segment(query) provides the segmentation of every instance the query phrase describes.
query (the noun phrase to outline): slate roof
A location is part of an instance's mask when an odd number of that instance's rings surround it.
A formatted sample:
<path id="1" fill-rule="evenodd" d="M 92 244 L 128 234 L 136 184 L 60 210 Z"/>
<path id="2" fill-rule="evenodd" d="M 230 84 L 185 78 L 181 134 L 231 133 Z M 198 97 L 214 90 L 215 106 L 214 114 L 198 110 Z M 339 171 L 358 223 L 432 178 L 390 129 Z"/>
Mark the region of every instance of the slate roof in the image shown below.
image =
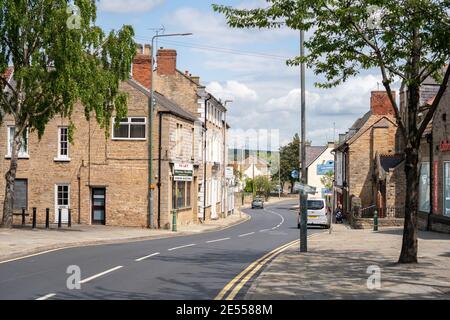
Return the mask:
<path id="1" fill-rule="evenodd" d="M 327 147 L 325 146 L 306 146 L 306 167 L 309 168 L 314 162 L 316 160 L 327 150 Z"/>
<path id="2" fill-rule="evenodd" d="M 395 168 L 404 161 L 404 159 L 403 155 L 380 155 L 380 161 L 381 165 L 384 170 L 384 171 L 389 172 L 389 170 Z"/>
<path id="3" fill-rule="evenodd" d="M 198 120 L 196 116 L 185 110 L 177 104 L 170 100 L 162 94 L 155 92 L 154 96 L 157 104 L 162 107 L 166 110 L 175 115 L 187 120 L 194 122 Z M 150 97 L 150 91 L 134 80 L 128 80 L 127 83 L 144 94 L 148 97 Z"/>

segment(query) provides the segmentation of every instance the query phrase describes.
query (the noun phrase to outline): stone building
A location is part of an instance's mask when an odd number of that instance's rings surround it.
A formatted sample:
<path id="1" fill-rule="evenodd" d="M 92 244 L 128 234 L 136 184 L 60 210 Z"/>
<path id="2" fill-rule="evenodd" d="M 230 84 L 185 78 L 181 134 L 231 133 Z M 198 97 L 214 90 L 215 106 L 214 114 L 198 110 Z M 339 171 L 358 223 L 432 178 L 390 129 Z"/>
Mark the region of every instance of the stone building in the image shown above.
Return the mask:
<path id="1" fill-rule="evenodd" d="M 341 135 L 339 145 L 334 149 L 335 155 L 335 205 L 341 204 L 345 213 L 350 217 L 361 215 L 373 215 L 373 208 L 378 208 L 381 217 L 400 216 L 404 205 L 404 190 L 405 186 L 402 161 L 392 161 L 393 158 L 398 159 L 398 155 L 402 142 L 395 119 L 394 111 L 386 92 L 376 91 L 371 94 L 370 110 L 362 118 L 358 119 L 345 135 Z"/>
<path id="2" fill-rule="evenodd" d="M 199 174 L 197 185 L 197 217 L 202 220 L 216 219 L 233 209 L 231 205 L 227 205 L 228 194 L 227 181 L 225 174 L 225 169 L 227 165 L 227 135 L 229 127 L 226 123 L 226 116 L 227 110 L 222 102 L 206 91 L 205 86 L 200 84 L 200 77 L 192 76 L 188 71 L 182 72 L 177 68 L 177 51 L 172 49 L 158 49 L 157 54 L 153 83 L 154 89 L 176 103 L 183 106 L 187 112 L 195 115 L 197 122 L 197 128 L 201 128 L 201 135 L 202 143 L 196 144 L 194 154 L 202 159 L 202 164 L 198 166 Z M 133 67 L 133 77 L 144 85 L 151 86 L 148 80 L 152 76 L 148 73 L 151 69 L 150 52 L 150 45 L 145 45 L 140 48 L 141 52 L 138 56 L 139 60 Z"/>
<path id="3" fill-rule="evenodd" d="M 427 230 L 450 233 L 450 125 L 449 121 L 450 109 L 450 92 L 448 87 L 432 120 L 427 128 L 421 141 L 420 156 L 420 166 L 419 195 L 418 206 L 419 212 L 418 216 L 419 228 L 423 230 Z M 423 84 L 421 88 L 421 96 L 425 96 L 427 99 L 420 99 L 423 103 L 421 109 L 422 117 L 425 115 L 439 89 L 434 80 L 430 79 Z"/>
<path id="4" fill-rule="evenodd" d="M 190 224 L 198 221 L 198 196 L 201 166 L 203 162 L 203 129 L 197 125 L 198 115 L 191 112 L 193 103 L 189 106 L 177 103 L 161 93 L 155 93 L 155 115 L 153 125 L 153 150 L 154 178 L 157 183 L 155 196 L 153 221 L 150 221 L 148 172 L 149 164 L 149 125 L 148 102 L 150 94 L 145 74 L 150 78 L 150 56 L 142 53 L 136 56 L 133 66 L 133 79 L 122 83 L 119 88 L 128 94 L 128 117 L 122 120 L 119 127 L 111 128 L 110 136 L 106 138 L 105 133 L 94 120 L 86 121 L 83 107 L 79 103 L 75 107 L 72 119 L 76 124 L 72 145 L 68 140 L 68 120 L 58 117 L 49 122 L 41 141 L 34 132 L 27 132 L 20 155 L 16 184 L 15 213 L 19 213 L 23 207 L 30 213 L 33 207 L 38 208 L 38 223 L 44 223 L 45 209 L 50 208 L 50 222 L 57 222 L 60 208 L 63 222 L 67 222 L 70 209 L 73 223 L 144 227 L 151 225 L 164 228 L 170 227 L 172 209 L 178 210 L 178 224 Z M 14 133 L 14 120 L 7 116 L 0 128 L 0 149 L 6 154 L 0 164 L 0 171 L 3 177 L 9 167 L 11 137 Z M 0 178 L 0 207 L 4 199 L 5 180 Z"/>

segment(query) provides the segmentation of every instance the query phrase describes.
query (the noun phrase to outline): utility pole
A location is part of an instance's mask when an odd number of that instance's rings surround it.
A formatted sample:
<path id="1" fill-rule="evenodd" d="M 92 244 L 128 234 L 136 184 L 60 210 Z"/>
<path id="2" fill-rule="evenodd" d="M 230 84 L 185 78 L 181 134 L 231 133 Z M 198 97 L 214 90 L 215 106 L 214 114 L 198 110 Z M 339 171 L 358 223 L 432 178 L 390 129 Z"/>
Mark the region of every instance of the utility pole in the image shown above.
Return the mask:
<path id="1" fill-rule="evenodd" d="M 301 64 L 301 146 L 300 150 L 301 168 L 301 182 L 305 187 L 307 182 L 306 157 L 306 98 L 305 91 L 306 87 L 305 82 L 305 64 L 303 61 Z M 300 192 L 300 213 L 301 217 L 300 222 L 300 252 L 305 253 L 307 252 L 307 231 L 308 233 L 307 224 L 307 194 L 304 190 Z M 302 29 L 300 32 L 300 55 L 302 59 L 305 55 L 304 50 L 304 32 Z"/>
<path id="2" fill-rule="evenodd" d="M 149 219 L 148 228 L 153 229 L 154 227 L 154 195 L 155 185 L 153 179 L 153 124 L 155 104 L 154 97 L 154 88 L 153 90 L 154 83 L 153 79 L 154 67 L 154 43 L 156 39 L 163 37 L 186 36 L 192 35 L 192 33 L 163 34 L 159 34 L 159 31 L 157 31 L 155 36 L 152 37 L 151 48 L 151 57 L 150 86 L 150 96 L 148 102 L 149 123 L 148 128 L 149 145 L 148 146 L 149 168 L 148 174 L 149 200 Z"/>

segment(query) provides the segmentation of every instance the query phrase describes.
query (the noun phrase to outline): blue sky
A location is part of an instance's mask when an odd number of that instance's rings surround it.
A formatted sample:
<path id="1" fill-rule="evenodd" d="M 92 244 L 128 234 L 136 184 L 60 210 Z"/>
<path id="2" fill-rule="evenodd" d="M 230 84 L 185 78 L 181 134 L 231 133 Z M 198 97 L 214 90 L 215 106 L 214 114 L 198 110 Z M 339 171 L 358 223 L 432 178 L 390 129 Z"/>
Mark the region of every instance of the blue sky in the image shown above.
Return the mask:
<path id="1" fill-rule="evenodd" d="M 178 69 L 201 77 L 201 82 L 215 95 L 224 100 L 231 99 L 235 102 L 229 106 L 230 113 L 229 120 L 233 129 L 248 130 L 279 130 L 281 143 L 286 143 L 299 129 L 300 113 L 299 115 L 300 91 L 299 68 L 287 67 L 285 60 L 298 54 L 299 40 L 298 32 L 286 29 L 276 30 L 245 30 L 228 28 L 223 16 L 212 11 L 211 4 L 215 3 L 248 8 L 266 6 L 265 0 L 198 0 L 192 1 L 170 0 L 100 0 L 97 24 L 106 30 L 117 29 L 126 23 L 134 26 L 137 42 L 148 43 L 154 33 L 152 29 L 164 26 L 166 33 L 193 32 L 193 36 L 162 41 L 157 45 L 176 49 L 178 53 Z M 340 87 L 327 90 L 319 90 L 312 85 L 318 80 L 312 71 L 308 70 L 307 78 L 308 138 L 316 145 L 324 144 L 334 136 L 333 129 L 334 123 L 338 133 L 347 129 L 355 120 L 369 109 L 370 91 L 378 89 L 379 75 L 375 72 L 364 72 Z"/>

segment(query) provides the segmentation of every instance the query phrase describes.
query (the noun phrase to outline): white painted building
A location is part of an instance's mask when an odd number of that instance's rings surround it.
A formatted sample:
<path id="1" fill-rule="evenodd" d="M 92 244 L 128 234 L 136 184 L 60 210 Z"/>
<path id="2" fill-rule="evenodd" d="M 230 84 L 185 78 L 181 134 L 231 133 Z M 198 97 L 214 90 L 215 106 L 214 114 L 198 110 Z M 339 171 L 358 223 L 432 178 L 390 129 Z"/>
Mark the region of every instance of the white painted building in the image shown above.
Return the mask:
<path id="1" fill-rule="evenodd" d="M 332 171 L 334 174 L 334 156 L 332 152 L 334 148 L 334 143 L 330 143 L 326 146 L 321 147 L 309 146 L 306 147 L 306 155 L 307 177 L 307 181 L 308 185 L 315 187 L 317 191 L 315 195 L 311 195 L 311 197 L 318 198 L 322 198 L 326 195 L 327 191 L 321 180 L 325 176 L 327 172 Z"/>

